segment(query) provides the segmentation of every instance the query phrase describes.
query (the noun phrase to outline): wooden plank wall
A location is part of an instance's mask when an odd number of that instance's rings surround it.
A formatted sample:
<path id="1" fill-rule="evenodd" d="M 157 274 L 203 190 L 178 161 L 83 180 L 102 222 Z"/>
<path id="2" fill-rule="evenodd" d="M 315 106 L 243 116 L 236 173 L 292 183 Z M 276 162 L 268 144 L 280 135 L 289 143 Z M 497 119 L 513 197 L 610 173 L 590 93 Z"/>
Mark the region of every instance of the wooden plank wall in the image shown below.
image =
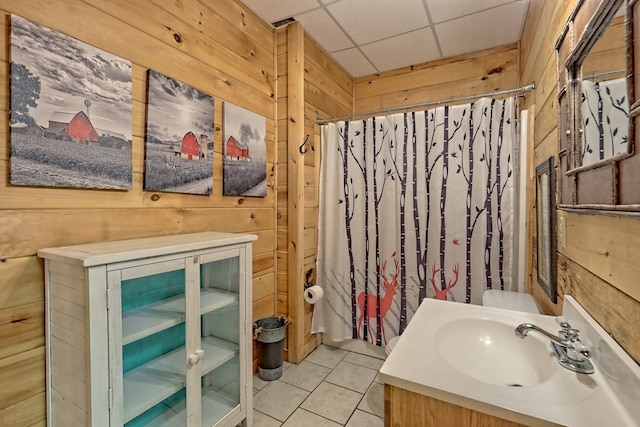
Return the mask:
<path id="1" fill-rule="evenodd" d="M 355 112 L 359 113 L 383 109 L 473 95 L 519 87 L 519 75 L 518 44 L 511 44 L 496 48 L 406 67 L 374 75 L 362 77 L 355 80 Z"/>
<path id="2" fill-rule="evenodd" d="M 253 233 L 260 237 L 254 245 L 253 316 L 258 318 L 274 314 L 276 309 L 276 146 L 275 57 L 274 30 L 234 0 L 219 0 L 214 3 L 198 0 L 165 1 L 160 0 L 56 0 L 41 2 L 0 0 L 0 75 L 3 81 L 0 99 L 0 177 L 0 359 L 0 425 L 15 426 L 44 425 L 45 413 L 43 264 L 36 256 L 36 250 L 44 247 L 211 230 Z M 114 191 L 9 186 L 8 91 L 8 32 L 11 12 L 130 60 L 133 65 L 133 190 Z M 212 196 L 146 192 L 142 190 L 147 68 L 156 70 L 214 96 L 214 187 Z M 222 197 L 222 106 L 224 100 L 265 116 L 267 120 L 268 193 L 266 198 Z"/>
<path id="3" fill-rule="evenodd" d="M 352 114 L 353 108 L 353 80 L 350 75 L 331 58 L 325 52 L 315 41 L 305 34 L 304 47 L 304 98 L 305 102 L 304 127 L 305 138 L 309 135 L 307 152 L 304 156 L 304 246 L 304 273 L 316 268 L 318 233 L 319 181 L 321 151 L 320 136 L 320 126 L 316 124 L 316 120 Z M 304 307 L 304 351 L 305 357 L 321 343 L 320 336 L 310 334 L 313 306 L 303 301 Z"/>
<path id="4" fill-rule="evenodd" d="M 551 302 L 536 283 L 534 201 L 531 196 L 529 200 L 529 242 L 527 246 L 531 251 L 528 257 L 529 266 L 528 285 L 539 306 L 548 314 L 559 314 L 562 310 L 563 295 L 569 294 L 575 297 L 585 308 L 622 346 L 636 361 L 640 363 L 640 331 L 637 327 L 640 322 L 640 288 L 636 278 L 640 276 L 640 268 L 635 255 L 640 234 L 640 219 L 619 215 L 606 215 L 593 212 L 574 212 L 558 211 L 558 216 L 567 219 L 566 247 L 558 246 L 558 276 L 559 298 L 557 305 Z M 535 81 L 537 87 L 533 94 L 525 99 L 524 107 L 533 112 L 533 133 L 528 150 L 530 155 L 528 187 L 533 188 L 535 166 L 551 155 L 557 156 L 558 149 L 557 110 L 557 68 L 554 44 L 578 0 L 531 0 L 521 41 L 521 82 Z"/>
<path id="5" fill-rule="evenodd" d="M 304 131 L 299 141 L 288 142 L 287 131 L 292 125 L 291 112 L 287 111 L 289 91 L 292 86 L 286 70 L 290 60 L 288 28 L 280 28 L 276 33 L 277 44 L 278 84 L 278 179 L 277 183 L 278 195 L 278 278 L 277 282 L 278 300 L 278 312 L 291 315 L 291 308 L 302 304 L 304 308 L 296 316 L 295 321 L 301 322 L 300 331 L 293 324 L 288 333 L 287 357 L 291 360 L 301 360 L 318 346 L 321 341 L 320 337 L 310 333 L 313 307 L 301 299 L 301 291 L 308 272 L 316 268 L 317 242 L 317 220 L 319 199 L 318 186 L 320 159 L 320 128 L 316 123 L 317 119 L 333 117 L 349 114 L 353 111 L 353 80 L 319 45 L 304 33 L 303 46 L 303 64 L 298 64 L 303 73 Z M 293 147 L 293 154 L 306 140 L 302 180 L 305 191 L 296 205 L 303 207 L 303 223 L 302 236 L 298 238 L 298 245 L 302 243 L 303 267 L 303 278 L 287 276 L 289 257 L 288 251 L 291 239 L 291 223 L 287 207 L 291 202 L 291 193 L 287 186 L 290 181 L 287 155 Z M 297 349 L 295 358 L 289 346 L 294 345 L 292 333 L 295 335 Z M 316 275 L 312 271 L 310 281 Z"/>
<path id="6" fill-rule="evenodd" d="M 276 30 L 277 73 L 277 132 L 278 136 L 277 145 L 277 240 L 276 248 L 277 252 L 277 314 L 289 316 L 288 301 L 288 197 L 287 191 L 288 187 L 287 163 L 288 155 L 287 131 L 288 127 L 288 91 L 287 68 L 288 60 L 286 27 L 282 27 Z M 285 343 L 285 359 L 289 360 L 288 355 L 288 347 L 289 341 L 288 336 Z"/>

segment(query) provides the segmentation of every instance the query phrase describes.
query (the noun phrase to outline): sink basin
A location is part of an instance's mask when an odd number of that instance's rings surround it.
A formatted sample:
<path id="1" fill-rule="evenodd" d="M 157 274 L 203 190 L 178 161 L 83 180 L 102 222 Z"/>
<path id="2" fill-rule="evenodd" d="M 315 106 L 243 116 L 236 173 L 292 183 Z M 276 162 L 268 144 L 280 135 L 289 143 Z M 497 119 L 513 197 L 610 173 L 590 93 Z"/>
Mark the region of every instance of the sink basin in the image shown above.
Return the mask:
<path id="1" fill-rule="evenodd" d="M 584 344 L 593 350 L 591 359 L 595 366 L 595 371 L 592 375 L 581 374 L 561 367 L 553 355 L 548 338 L 532 330 L 525 339 L 516 337 L 514 331 L 520 323 L 531 323 L 551 333 L 556 333 L 559 327 L 555 317 L 482 306 L 429 299 L 423 301 L 380 370 L 380 377 L 385 384 L 430 398 L 528 426 L 555 426 L 590 427 L 611 426 L 640 427 L 640 368 L 576 301 L 565 294 L 562 315 L 577 329 Z"/>
<path id="2" fill-rule="evenodd" d="M 440 357 L 453 368 L 479 381 L 490 384 L 508 387 L 525 387 L 537 385 L 547 380 L 560 368 L 554 359 L 548 343 L 530 336 L 523 340 L 514 335 L 515 325 L 487 319 L 463 318 L 450 321 L 439 329 L 435 337 L 435 346 Z"/>

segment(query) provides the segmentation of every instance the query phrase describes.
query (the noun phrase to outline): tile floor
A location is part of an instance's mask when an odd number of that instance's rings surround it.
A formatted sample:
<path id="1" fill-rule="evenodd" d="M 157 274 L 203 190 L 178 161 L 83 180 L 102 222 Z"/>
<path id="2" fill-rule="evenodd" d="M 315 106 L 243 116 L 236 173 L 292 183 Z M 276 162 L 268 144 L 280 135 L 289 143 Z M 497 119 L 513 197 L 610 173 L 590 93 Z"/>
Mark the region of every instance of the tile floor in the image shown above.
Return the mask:
<path id="1" fill-rule="evenodd" d="M 275 381 L 267 382 L 260 379 L 258 375 L 254 375 L 254 427 L 325 427 L 335 426 L 358 427 L 382 427 L 384 408 L 383 385 L 379 380 L 377 374 L 384 361 L 379 355 L 375 357 L 329 346 L 321 345 L 298 365 L 285 363 L 282 377 Z"/>

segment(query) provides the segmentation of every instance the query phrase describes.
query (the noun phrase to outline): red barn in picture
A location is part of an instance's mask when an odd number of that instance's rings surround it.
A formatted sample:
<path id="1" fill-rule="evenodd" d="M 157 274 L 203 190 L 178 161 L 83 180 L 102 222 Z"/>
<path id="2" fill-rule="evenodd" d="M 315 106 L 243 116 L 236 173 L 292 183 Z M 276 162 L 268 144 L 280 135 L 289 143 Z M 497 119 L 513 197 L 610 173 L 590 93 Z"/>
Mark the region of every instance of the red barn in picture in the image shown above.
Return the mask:
<path id="1" fill-rule="evenodd" d="M 98 143 L 99 137 L 89 118 L 83 111 L 76 113 L 54 112 L 49 119 L 49 127 L 45 133 L 48 137 L 54 137 L 58 139 L 69 139 L 76 142 L 84 144 L 94 143 Z"/>
<path id="2" fill-rule="evenodd" d="M 187 132 L 184 136 L 182 140 L 180 153 L 180 157 L 185 158 L 191 160 L 196 160 L 200 158 L 200 145 L 198 140 L 196 136 L 191 132 Z"/>
<path id="3" fill-rule="evenodd" d="M 250 161 L 249 153 L 249 149 L 248 144 L 244 144 L 240 143 L 232 136 L 230 136 L 226 144 L 226 156 L 230 159 Z"/>

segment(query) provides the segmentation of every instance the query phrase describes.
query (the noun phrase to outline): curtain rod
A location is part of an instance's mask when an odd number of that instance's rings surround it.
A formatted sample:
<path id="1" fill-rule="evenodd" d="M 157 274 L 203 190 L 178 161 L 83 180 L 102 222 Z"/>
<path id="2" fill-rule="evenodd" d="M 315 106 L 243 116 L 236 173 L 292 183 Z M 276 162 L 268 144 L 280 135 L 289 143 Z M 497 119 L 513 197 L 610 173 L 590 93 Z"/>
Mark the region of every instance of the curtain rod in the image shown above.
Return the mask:
<path id="1" fill-rule="evenodd" d="M 514 93 L 524 93 L 532 91 L 535 87 L 535 83 L 531 83 L 518 88 L 491 92 L 482 94 L 451 98 L 444 100 L 431 101 L 423 103 L 384 109 L 371 111 L 326 119 L 320 119 L 315 122 L 320 125 L 338 121 L 352 119 L 356 117 L 377 115 L 377 114 L 411 110 L 414 109 L 444 104 L 481 98 L 487 96 L 493 96 L 504 95 Z"/>

